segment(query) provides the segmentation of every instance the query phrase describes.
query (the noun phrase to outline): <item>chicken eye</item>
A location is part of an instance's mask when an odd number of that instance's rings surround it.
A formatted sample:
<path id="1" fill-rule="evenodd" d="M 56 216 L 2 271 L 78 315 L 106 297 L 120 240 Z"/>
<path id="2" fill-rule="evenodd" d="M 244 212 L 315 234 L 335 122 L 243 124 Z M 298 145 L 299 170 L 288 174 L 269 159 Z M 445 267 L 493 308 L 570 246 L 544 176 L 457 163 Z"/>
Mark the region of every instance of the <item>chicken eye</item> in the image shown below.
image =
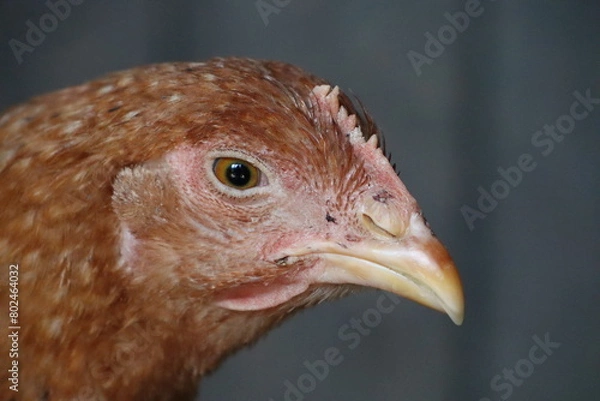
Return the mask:
<path id="1" fill-rule="evenodd" d="M 261 178 L 261 171 L 257 168 L 248 162 L 237 158 L 217 158 L 213 165 L 213 171 L 218 180 L 225 185 L 238 189 L 248 189 L 259 185 Z"/>

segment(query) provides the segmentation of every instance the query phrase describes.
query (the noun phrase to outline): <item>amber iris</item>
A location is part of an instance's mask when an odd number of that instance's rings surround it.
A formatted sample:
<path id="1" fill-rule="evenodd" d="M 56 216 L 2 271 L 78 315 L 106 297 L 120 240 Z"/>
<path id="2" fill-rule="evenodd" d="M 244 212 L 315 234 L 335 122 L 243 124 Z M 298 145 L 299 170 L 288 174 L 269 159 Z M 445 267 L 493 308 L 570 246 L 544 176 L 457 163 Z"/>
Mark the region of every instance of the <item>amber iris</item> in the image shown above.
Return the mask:
<path id="1" fill-rule="evenodd" d="M 247 161 L 235 158 L 219 158 L 214 161 L 213 170 L 215 175 L 220 182 L 230 187 L 238 189 L 246 189 L 254 187 L 258 185 L 260 180 L 260 170 Z"/>

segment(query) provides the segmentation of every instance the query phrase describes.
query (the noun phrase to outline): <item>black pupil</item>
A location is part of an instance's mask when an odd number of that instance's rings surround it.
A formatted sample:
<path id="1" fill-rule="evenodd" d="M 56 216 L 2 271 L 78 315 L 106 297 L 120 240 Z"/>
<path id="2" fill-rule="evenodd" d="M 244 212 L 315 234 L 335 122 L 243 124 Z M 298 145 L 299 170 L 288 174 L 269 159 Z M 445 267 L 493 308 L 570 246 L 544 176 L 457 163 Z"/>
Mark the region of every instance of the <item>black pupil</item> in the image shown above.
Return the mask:
<path id="1" fill-rule="evenodd" d="M 235 186 L 242 187 L 246 186 L 251 180 L 251 172 L 249 168 L 245 164 L 236 162 L 230 164 L 227 168 L 226 172 L 226 176 L 228 180 L 231 184 Z"/>

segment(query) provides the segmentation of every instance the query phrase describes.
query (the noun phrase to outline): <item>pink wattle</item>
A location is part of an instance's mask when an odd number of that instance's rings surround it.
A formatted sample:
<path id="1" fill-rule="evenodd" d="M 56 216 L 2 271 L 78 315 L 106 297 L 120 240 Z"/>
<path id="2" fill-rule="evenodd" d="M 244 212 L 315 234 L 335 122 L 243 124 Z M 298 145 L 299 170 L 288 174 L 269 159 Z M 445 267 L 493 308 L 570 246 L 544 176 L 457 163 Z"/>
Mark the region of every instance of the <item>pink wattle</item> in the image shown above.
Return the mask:
<path id="1" fill-rule="evenodd" d="M 228 289 L 219 294 L 215 302 L 216 305 L 230 310 L 243 311 L 261 310 L 277 306 L 304 292 L 309 286 L 308 282 L 287 282 L 277 281 L 267 283 L 245 284 L 234 288 Z"/>

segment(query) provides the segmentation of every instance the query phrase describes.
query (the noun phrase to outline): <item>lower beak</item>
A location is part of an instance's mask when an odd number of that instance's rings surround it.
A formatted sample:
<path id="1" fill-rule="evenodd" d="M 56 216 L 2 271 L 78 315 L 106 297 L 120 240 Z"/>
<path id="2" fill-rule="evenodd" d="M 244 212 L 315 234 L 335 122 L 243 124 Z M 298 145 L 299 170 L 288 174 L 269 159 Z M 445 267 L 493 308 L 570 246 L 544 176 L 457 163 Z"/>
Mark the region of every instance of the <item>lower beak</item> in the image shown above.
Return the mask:
<path id="1" fill-rule="evenodd" d="M 464 315 L 464 301 L 462 287 L 458 273 L 450 256 L 442 244 L 433 235 L 421 220 L 416 223 L 414 219 L 411 223 L 419 225 L 416 229 L 412 227 L 402 239 L 378 240 L 360 242 L 345 247 L 335 243 L 323 242 L 310 247 L 306 252 L 318 256 L 325 264 L 322 275 L 316 281 L 323 283 L 343 283 L 354 284 L 386 290 L 448 314 L 455 324 L 461 325 Z"/>

